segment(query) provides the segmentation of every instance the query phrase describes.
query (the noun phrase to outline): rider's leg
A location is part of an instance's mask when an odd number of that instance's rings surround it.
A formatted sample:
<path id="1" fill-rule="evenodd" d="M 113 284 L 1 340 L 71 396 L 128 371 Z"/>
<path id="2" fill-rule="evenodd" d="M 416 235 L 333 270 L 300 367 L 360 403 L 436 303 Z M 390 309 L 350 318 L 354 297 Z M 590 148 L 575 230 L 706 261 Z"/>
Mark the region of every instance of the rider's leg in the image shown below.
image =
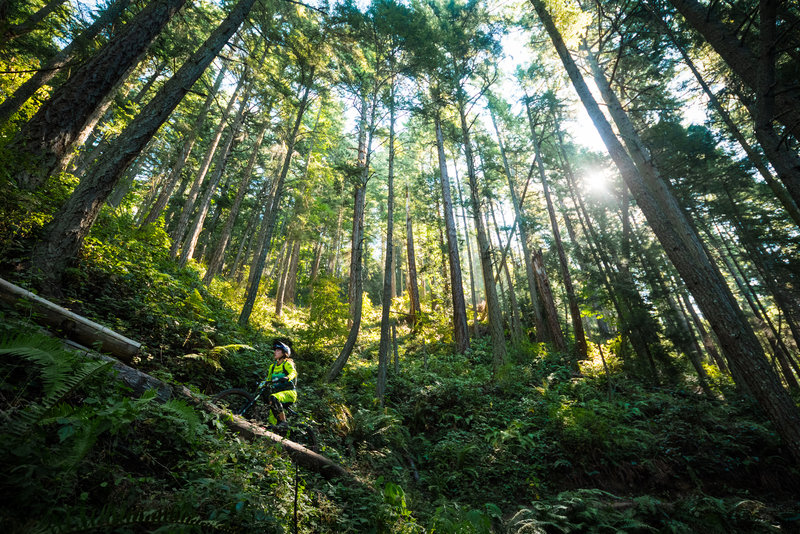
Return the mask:
<path id="1" fill-rule="evenodd" d="M 282 403 L 272 394 L 269 399 L 269 403 L 271 410 L 278 422 L 277 426 L 280 428 L 284 428 L 288 426 L 286 419 L 286 415 L 284 411 Z"/>

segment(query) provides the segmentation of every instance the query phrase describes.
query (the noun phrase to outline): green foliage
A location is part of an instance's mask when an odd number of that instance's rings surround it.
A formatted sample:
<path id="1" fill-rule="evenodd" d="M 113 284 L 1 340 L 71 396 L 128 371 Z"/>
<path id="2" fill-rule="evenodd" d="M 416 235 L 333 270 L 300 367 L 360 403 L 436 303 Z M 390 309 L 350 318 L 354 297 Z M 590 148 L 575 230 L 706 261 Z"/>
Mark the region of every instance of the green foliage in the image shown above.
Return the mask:
<path id="1" fill-rule="evenodd" d="M 313 293 L 309 304 L 310 308 L 308 326 L 305 335 L 312 346 L 320 347 L 339 337 L 347 334 L 348 305 L 340 301 L 340 287 L 338 279 L 323 276 L 318 278 L 313 288 Z"/>
<path id="2" fill-rule="evenodd" d="M 670 503 L 647 495 L 630 500 L 600 490 L 579 490 L 561 493 L 554 498 L 534 503 L 531 507 L 522 508 L 508 521 L 507 532 L 515 534 L 530 533 L 581 532 L 592 533 L 613 532 L 626 533 L 664 532 L 686 534 L 701 530 L 709 533 L 720 534 L 732 532 L 775 533 L 782 531 L 771 518 L 750 514 L 752 510 L 764 506 L 754 501 L 735 499 L 719 499 L 703 495 Z"/>

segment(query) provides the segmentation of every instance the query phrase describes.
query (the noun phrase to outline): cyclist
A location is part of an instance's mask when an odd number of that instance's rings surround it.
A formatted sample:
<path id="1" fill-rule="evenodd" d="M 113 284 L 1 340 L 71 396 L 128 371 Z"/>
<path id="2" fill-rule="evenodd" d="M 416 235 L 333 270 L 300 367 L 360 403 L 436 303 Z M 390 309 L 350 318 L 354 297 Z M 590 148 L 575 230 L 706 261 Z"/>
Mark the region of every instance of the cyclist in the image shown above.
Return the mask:
<path id="1" fill-rule="evenodd" d="M 294 362 L 291 358 L 291 348 L 286 344 L 276 340 L 273 345 L 275 362 L 270 367 L 266 379 L 272 383 L 272 393 L 268 400 L 268 404 L 277 421 L 277 428 L 282 431 L 288 427 L 283 405 L 285 403 L 295 403 L 297 399 L 296 384 L 298 375 Z"/>

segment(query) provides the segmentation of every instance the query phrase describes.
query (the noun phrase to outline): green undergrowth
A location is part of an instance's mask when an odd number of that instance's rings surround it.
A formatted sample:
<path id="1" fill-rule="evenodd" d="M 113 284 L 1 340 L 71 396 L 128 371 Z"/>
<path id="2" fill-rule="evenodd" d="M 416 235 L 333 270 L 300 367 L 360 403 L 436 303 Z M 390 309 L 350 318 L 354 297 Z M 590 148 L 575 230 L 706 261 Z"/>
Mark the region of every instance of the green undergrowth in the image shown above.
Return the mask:
<path id="1" fill-rule="evenodd" d="M 208 395 L 227 387 L 253 388 L 271 359 L 269 345 L 275 336 L 291 339 L 301 376 L 299 409 L 316 422 L 322 453 L 355 474 L 360 484 L 324 480 L 315 473 L 299 469 L 271 443 L 246 441 L 228 432 L 221 421 L 176 399 L 162 405 L 151 392 L 136 399 L 106 366 L 64 352 L 60 344 L 37 333 L 29 321 L 32 311 L 24 306 L 0 308 L 0 452 L 3 468 L 0 515 L 9 532 L 293 532 L 296 494 L 298 532 L 554 533 L 559 532 L 791 532 L 800 529 L 798 474 L 765 417 L 720 376 L 714 376 L 712 399 L 688 381 L 654 387 L 626 378 L 612 342 L 604 346 L 610 376 L 594 361 L 582 362 L 580 374 L 565 365 L 563 357 L 540 344 L 518 347 L 504 368 L 493 371 L 489 339 L 476 338 L 467 354 L 452 355 L 445 308 L 428 311 L 416 333 L 398 324 L 398 363 L 391 362 L 385 403 L 375 400 L 379 310 L 367 301 L 360 339 L 340 379 L 328 384 L 325 374 L 345 341 L 348 312 L 340 281 L 326 277 L 300 296 L 307 307 L 289 307 L 277 318 L 270 298 L 259 300 L 249 328 L 236 325 L 243 288 L 220 278 L 206 288 L 198 264 L 182 270 L 167 256 L 168 237 L 156 226 L 134 231 L 129 215 L 103 212 L 77 263 L 68 273 L 60 303 L 145 344 L 136 368 Z M 3 263 L 4 276 L 28 288 L 36 285 L 13 260 Z M 3 245 L 24 263 L 24 240 L 2 239 Z M 41 224 L 29 221 L 23 234 L 34 235 Z"/>

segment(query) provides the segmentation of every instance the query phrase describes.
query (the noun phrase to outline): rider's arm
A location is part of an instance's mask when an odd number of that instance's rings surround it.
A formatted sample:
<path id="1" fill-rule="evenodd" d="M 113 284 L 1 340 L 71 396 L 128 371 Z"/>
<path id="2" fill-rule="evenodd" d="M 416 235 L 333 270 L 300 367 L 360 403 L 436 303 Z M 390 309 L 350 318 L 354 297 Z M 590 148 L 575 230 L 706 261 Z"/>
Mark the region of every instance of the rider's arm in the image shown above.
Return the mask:
<path id="1" fill-rule="evenodd" d="M 287 372 L 286 379 L 291 381 L 297 378 L 298 374 L 295 367 L 293 360 L 290 359 L 285 362 L 285 369 Z"/>

